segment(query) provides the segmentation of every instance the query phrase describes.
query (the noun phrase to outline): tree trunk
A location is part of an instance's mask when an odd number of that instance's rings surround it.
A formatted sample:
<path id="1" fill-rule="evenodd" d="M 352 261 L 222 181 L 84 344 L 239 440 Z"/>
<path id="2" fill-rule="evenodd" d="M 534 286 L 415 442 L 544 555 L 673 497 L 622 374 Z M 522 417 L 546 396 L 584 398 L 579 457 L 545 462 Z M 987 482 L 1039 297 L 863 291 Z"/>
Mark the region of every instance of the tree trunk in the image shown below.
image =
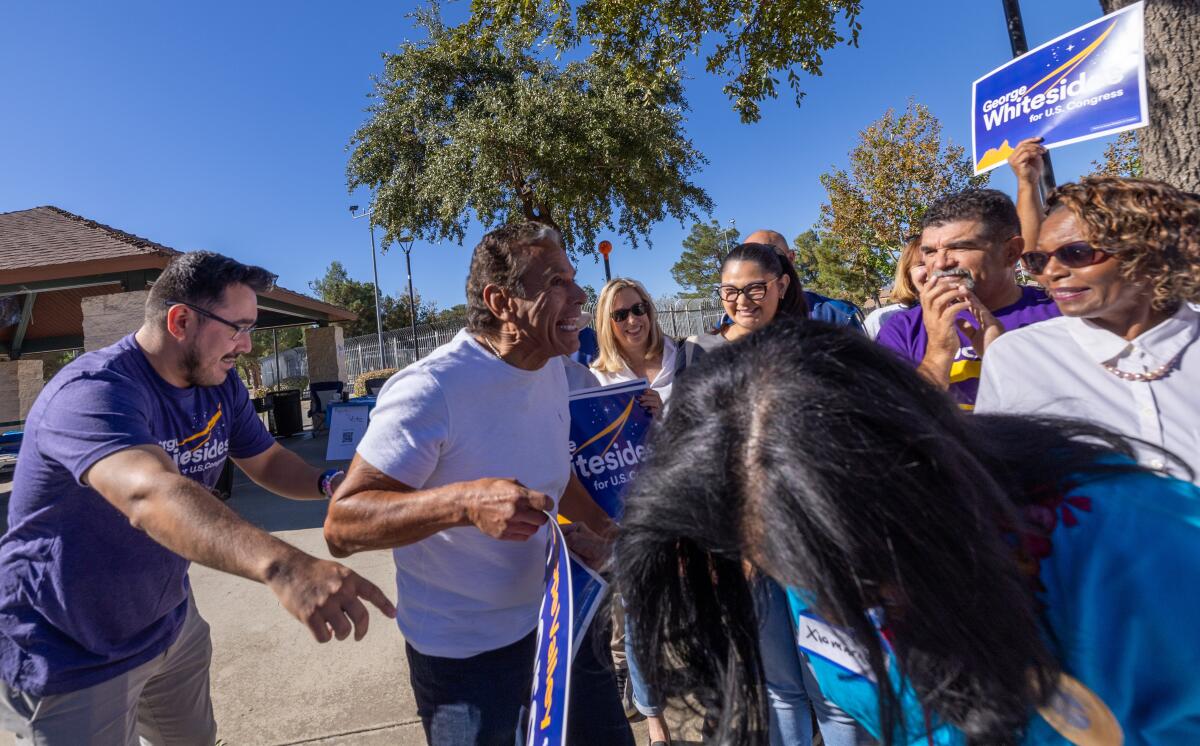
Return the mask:
<path id="1" fill-rule="evenodd" d="M 1200 192 L 1200 3 L 1196 0 L 1145 0 L 1145 43 L 1150 125 L 1138 131 L 1144 176 L 1164 181 L 1191 192 Z M 1132 4 L 1135 0 L 1100 0 L 1102 11 L 1108 13 Z"/>

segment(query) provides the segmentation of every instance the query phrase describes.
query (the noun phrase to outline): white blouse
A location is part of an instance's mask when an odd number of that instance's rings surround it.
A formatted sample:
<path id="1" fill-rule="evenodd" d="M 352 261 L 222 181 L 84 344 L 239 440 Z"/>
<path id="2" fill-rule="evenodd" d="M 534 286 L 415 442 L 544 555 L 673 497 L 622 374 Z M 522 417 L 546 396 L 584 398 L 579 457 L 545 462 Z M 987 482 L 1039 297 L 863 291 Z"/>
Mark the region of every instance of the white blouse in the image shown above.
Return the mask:
<path id="1" fill-rule="evenodd" d="M 663 340 L 664 345 L 661 368 L 659 372 L 650 383 L 650 388 L 658 392 L 665 406 L 669 399 L 674 379 L 677 353 L 677 345 L 671 338 L 664 335 Z M 634 380 L 638 378 L 626 364 L 619 372 L 606 372 L 600 371 L 593 367 L 592 372 L 597 378 L 601 385 L 609 385 Z"/>
<path id="2" fill-rule="evenodd" d="M 1185 303 L 1176 314 L 1132 340 L 1126 340 L 1084 319 L 1061 317 L 1002 334 L 985 352 L 975 412 L 1049 414 L 1085 419 L 1166 449 L 1179 457 L 1197 473 L 1193 478 L 1200 482 L 1200 343 L 1200 312 Z M 1148 467 L 1184 478 L 1188 475 L 1152 449 L 1141 448 L 1140 461 Z M 1106 363 L 1128 373 L 1149 373 L 1175 360 L 1169 374 L 1155 381 L 1128 381 L 1104 368 Z"/>

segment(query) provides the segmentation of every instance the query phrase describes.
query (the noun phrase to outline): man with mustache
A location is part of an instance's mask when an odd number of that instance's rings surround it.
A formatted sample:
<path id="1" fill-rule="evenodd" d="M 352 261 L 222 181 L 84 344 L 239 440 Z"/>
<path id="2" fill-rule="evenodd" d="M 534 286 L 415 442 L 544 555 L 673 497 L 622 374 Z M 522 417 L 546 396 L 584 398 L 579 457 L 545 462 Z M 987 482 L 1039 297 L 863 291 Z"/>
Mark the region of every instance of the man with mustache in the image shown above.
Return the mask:
<path id="1" fill-rule="evenodd" d="M 1015 268 L 1024 246 L 1016 208 L 1006 194 L 992 189 L 969 189 L 940 199 L 928 207 L 921 221 L 920 255 L 929 277 L 920 288 L 920 305 L 889 317 L 875 341 L 905 357 L 928 380 L 950 393 L 963 409 L 973 410 L 986 346 L 1001 333 L 1060 315 L 1055 305 L 1039 288 L 1017 284 Z"/>
<path id="2" fill-rule="evenodd" d="M 229 457 L 259 485 L 292 499 L 321 499 L 331 494 L 338 475 L 320 472 L 275 442 L 255 414 L 246 389 L 233 370 L 236 357 L 249 351 L 257 314 L 257 296 L 275 281 L 268 272 L 211 252 L 192 252 L 175 257 L 149 290 L 142 328 L 111 346 L 85 354 L 61 370 L 43 390 L 28 416 L 9 507 L 9 530 L 0 541 L 0 728 L 45 745 L 214 744 L 216 731 L 209 691 L 210 638 L 191 594 L 187 571 L 191 561 L 264 583 L 319 642 L 366 634 L 369 614 L 360 597 L 394 616 L 394 607 L 377 587 L 340 564 L 312 557 L 246 522 L 211 493 Z"/>

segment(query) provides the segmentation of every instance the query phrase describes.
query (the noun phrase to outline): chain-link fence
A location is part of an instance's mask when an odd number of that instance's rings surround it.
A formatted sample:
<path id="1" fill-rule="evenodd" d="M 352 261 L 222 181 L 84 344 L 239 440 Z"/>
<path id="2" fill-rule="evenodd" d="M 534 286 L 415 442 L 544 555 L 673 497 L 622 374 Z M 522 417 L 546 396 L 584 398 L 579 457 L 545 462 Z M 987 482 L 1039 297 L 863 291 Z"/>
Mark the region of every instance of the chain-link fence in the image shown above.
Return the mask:
<path id="1" fill-rule="evenodd" d="M 347 338 L 344 342 L 344 351 L 349 379 L 352 383 L 365 373 L 379 370 L 403 368 L 449 341 L 465 326 L 465 317 L 416 326 L 415 342 L 411 327 L 383 332 L 383 348 L 381 352 L 376 334 Z M 724 312 L 716 299 L 687 299 L 655 303 L 660 327 L 665 334 L 677 339 L 702 333 L 718 323 Z M 279 376 L 285 379 L 307 376 L 307 360 L 304 348 L 296 348 L 279 352 Z M 276 368 L 273 354 L 261 359 L 263 386 L 272 386 L 276 380 Z M 588 304 L 583 310 L 594 314 L 594 304 Z"/>

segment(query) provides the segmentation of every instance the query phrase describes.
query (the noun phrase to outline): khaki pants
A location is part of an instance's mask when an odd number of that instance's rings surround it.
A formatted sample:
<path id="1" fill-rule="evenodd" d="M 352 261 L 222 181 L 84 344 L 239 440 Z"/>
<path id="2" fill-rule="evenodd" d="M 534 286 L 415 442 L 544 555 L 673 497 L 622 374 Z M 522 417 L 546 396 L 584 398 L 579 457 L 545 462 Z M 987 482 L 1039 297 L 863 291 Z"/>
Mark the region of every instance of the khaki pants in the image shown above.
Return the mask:
<path id="1" fill-rule="evenodd" d="M 0 681 L 0 729 L 16 733 L 16 744 L 32 743 L 38 746 L 139 746 L 213 746 L 217 737 L 209 690 L 209 669 L 212 651 L 208 625 L 197 611 L 194 600 L 189 598 L 188 613 L 178 638 L 164 653 L 134 669 L 102 683 L 74 692 L 39 697 L 18 691 Z"/>

